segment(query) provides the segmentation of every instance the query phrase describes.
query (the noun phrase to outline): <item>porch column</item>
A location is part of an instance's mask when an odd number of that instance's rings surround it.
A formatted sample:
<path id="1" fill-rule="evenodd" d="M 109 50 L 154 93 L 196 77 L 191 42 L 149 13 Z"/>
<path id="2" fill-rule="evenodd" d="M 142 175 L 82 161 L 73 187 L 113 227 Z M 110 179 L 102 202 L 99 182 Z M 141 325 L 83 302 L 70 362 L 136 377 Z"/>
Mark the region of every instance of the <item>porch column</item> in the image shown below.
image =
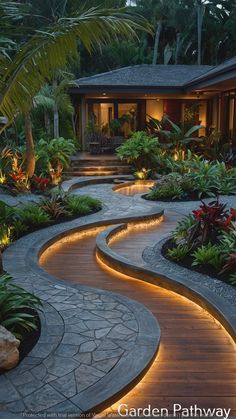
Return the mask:
<path id="1" fill-rule="evenodd" d="M 234 97 L 234 107 L 233 124 L 233 128 L 232 143 L 232 147 L 235 152 L 236 150 L 236 94 Z"/>
<path id="2" fill-rule="evenodd" d="M 86 119 L 86 102 L 84 97 L 82 97 L 81 100 L 81 118 L 80 131 L 81 139 L 82 151 L 85 151 L 86 147 L 85 141 L 85 137 Z"/>

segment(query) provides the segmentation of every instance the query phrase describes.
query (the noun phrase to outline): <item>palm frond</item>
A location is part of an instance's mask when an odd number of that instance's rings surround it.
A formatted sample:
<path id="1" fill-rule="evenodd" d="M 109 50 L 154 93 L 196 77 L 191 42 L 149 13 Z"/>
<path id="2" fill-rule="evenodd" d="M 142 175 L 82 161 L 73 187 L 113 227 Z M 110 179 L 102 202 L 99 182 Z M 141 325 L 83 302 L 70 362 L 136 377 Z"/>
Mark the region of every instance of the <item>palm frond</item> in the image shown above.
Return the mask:
<path id="1" fill-rule="evenodd" d="M 18 112 L 27 112 L 31 106 L 31 100 L 37 93 L 48 78 L 53 74 L 56 69 L 65 67 L 67 61 L 77 57 L 78 52 L 77 47 L 78 38 L 84 45 L 88 51 L 108 43 L 112 39 L 122 36 L 126 37 L 137 37 L 137 30 L 151 31 L 150 25 L 143 18 L 131 14 L 122 10 L 102 10 L 98 8 L 93 8 L 76 17 L 59 19 L 58 23 L 44 32 L 38 32 L 17 52 L 15 57 L 9 64 L 4 74 L 1 78 L 0 114 L 4 115 L 11 121 Z"/>

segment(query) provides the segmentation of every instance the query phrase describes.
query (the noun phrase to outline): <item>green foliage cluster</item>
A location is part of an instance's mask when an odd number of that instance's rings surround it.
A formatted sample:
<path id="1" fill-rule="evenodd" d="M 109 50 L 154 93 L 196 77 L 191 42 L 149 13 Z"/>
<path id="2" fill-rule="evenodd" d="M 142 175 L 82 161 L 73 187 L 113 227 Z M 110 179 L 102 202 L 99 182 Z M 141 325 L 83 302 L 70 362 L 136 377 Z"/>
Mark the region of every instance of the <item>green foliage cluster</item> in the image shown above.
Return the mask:
<path id="1" fill-rule="evenodd" d="M 39 143 L 38 143 L 36 151 L 37 159 L 37 170 L 43 173 L 47 174 L 52 170 L 58 171 L 59 166 L 63 168 L 68 168 L 70 162 L 70 158 L 76 150 L 75 144 L 73 140 L 61 137 L 48 141 L 44 139 L 40 139 Z"/>
<path id="2" fill-rule="evenodd" d="M 208 162 L 201 158 L 178 161 L 172 161 L 168 158 L 168 163 L 176 171 L 163 177 L 161 184 L 151 188 L 151 192 L 147 196 L 147 198 L 152 200 L 165 199 L 171 200 L 176 199 L 182 200 L 187 199 L 193 199 L 209 197 L 213 197 L 220 194 L 231 195 L 236 194 L 236 168 L 228 169 L 224 162 Z"/>
<path id="3" fill-rule="evenodd" d="M 29 332 L 33 330 L 37 330 L 37 323 L 35 315 L 30 313 L 34 310 L 40 308 L 41 304 L 40 300 L 35 296 L 27 291 L 15 285 L 12 278 L 7 274 L 3 274 L 5 275 L 0 276 L 0 325 L 5 327 L 13 333 L 17 338 L 21 339 L 22 335 L 25 331 Z"/>

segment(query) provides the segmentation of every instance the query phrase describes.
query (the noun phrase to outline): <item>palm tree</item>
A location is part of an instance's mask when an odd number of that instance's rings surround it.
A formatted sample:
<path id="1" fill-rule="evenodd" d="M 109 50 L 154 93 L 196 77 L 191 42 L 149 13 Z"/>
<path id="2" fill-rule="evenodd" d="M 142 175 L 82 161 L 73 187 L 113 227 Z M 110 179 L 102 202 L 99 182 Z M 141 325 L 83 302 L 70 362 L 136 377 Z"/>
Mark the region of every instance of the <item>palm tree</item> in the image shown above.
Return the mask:
<path id="1" fill-rule="evenodd" d="M 66 91 L 67 87 L 72 85 L 73 75 L 67 72 L 63 71 L 57 71 L 53 78 L 52 83 L 44 85 L 34 99 L 34 108 L 42 108 L 44 112 L 44 119 L 46 131 L 50 134 L 50 114 L 53 114 L 53 138 L 60 138 L 60 130 L 59 125 L 60 113 L 64 113 L 72 116 L 74 108 L 73 108 L 69 94 Z"/>
<path id="2" fill-rule="evenodd" d="M 27 155 L 30 160 L 27 165 L 30 170 L 29 175 L 32 175 L 33 168 L 34 153 L 32 145 L 32 131 L 29 116 L 33 98 L 38 92 L 47 79 L 51 77 L 58 68 L 63 68 L 71 60 L 78 57 L 78 41 L 83 44 L 88 51 L 98 48 L 110 42 L 112 38 L 118 39 L 121 35 L 127 38 L 137 37 L 136 30 L 143 30 L 151 32 L 151 28 L 145 19 L 126 11 L 119 10 L 102 9 L 95 7 L 75 14 L 73 17 L 60 18 L 54 23 L 40 31 L 35 32 L 26 42 L 22 44 L 11 60 L 2 54 L 0 56 L 0 85 L 1 89 L 0 104 L 0 114 L 8 118 L 11 123 L 19 112 L 26 115 L 26 123 L 25 125 L 27 141 L 27 145 L 29 148 Z M 0 4 L 0 15 L 7 14 L 2 4 Z"/>
<path id="3" fill-rule="evenodd" d="M 223 19 L 229 12 L 231 7 L 230 2 L 229 0 L 196 0 L 197 20 L 197 60 L 198 65 L 201 65 L 202 61 L 202 41 L 203 21 L 206 9 L 207 8 L 213 16 L 219 16 Z"/>

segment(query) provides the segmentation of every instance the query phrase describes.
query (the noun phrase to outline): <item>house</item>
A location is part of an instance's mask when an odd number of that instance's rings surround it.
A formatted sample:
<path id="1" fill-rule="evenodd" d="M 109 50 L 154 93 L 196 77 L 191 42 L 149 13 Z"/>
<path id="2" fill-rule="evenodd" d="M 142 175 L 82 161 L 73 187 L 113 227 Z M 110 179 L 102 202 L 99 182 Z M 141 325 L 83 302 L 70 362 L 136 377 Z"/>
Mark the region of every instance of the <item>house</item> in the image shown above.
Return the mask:
<path id="1" fill-rule="evenodd" d="M 110 128 L 114 124 L 114 120 L 123 120 L 121 130 L 124 137 L 128 135 L 131 130 L 140 130 L 144 129 L 149 116 L 159 119 L 165 114 L 177 124 L 184 120 L 193 124 L 199 123 L 207 128 L 200 130 L 199 135 L 206 135 L 211 126 L 220 131 L 223 139 L 227 141 L 231 140 L 233 148 L 236 148 L 236 57 L 235 57 L 217 66 L 179 65 L 149 65 L 145 64 L 127 67 L 88 77 L 78 79 L 70 92 L 75 108 L 77 132 L 81 142 L 82 150 L 88 150 L 85 133 L 87 124 L 92 120 L 106 130 L 108 135 L 112 133 Z"/>

